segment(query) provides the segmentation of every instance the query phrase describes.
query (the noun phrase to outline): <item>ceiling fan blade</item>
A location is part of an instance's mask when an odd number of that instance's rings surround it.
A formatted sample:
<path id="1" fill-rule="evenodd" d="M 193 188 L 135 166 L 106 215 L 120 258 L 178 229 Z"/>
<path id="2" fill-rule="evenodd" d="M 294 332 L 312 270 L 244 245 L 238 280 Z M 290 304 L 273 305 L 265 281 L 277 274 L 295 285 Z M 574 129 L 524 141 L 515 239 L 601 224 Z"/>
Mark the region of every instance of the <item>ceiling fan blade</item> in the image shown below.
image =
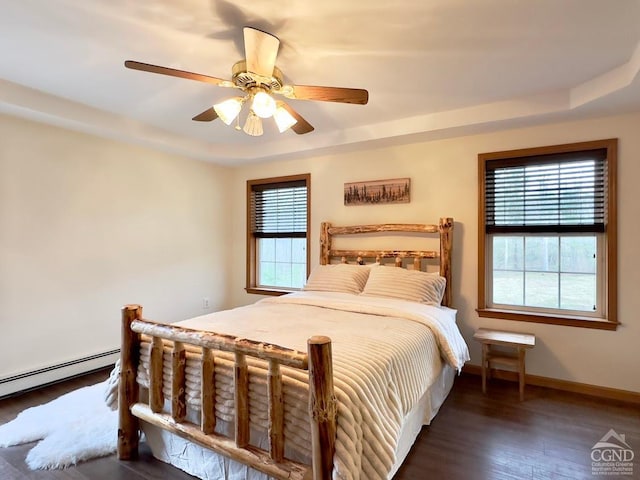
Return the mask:
<path id="1" fill-rule="evenodd" d="M 266 77 L 272 77 L 280 42 L 278 38 L 273 35 L 251 27 L 243 27 L 245 51 L 246 67 L 248 71 Z"/>
<path id="2" fill-rule="evenodd" d="M 315 128 L 310 124 L 292 108 L 287 104 L 283 102 L 282 104 L 289 114 L 293 116 L 298 122 L 290 128 L 297 134 L 304 134 L 312 132 Z"/>
<path id="3" fill-rule="evenodd" d="M 125 61 L 125 66 L 131 69 L 183 78 L 222 86 L 234 87 L 233 83 L 229 81 L 214 77 L 166 67 L 144 63 L 131 60 Z"/>
<path id="4" fill-rule="evenodd" d="M 310 86 L 293 85 L 290 92 L 283 88 L 283 95 L 288 98 L 293 99 L 309 100 L 324 101 L 366 105 L 368 102 L 368 91 L 363 89 L 344 88 L 338 87 Z"/>
<path id="5" fill-rule="evenodd" d="M 210 108 L 192 118 L 192 120 L 196 121 L 207 122 L 212 121 L 218 118 L 218 115 L 214 109 L 215 108 Z"/>

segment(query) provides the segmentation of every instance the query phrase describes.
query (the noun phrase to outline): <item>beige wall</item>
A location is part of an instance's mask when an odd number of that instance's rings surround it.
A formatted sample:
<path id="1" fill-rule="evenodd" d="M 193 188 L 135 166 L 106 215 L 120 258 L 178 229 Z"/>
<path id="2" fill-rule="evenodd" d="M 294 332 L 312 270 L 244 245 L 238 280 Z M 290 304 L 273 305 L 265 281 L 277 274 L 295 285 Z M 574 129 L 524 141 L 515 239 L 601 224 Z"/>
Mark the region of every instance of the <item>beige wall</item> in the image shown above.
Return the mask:
<path id="1" fill-rule="evenodd" d="M 432 222 L 445 215 L 456 218 L 454 250 L 454 302 L 459 311 L 459 323 L 472 351 L 472 363 L 479 363 L 479 348 L 470 338 L 478 326 L 530 331 L 538 335 L 538 345 L 528 356 L 528 371 L 532 374 L 640 392 L 640 317 L 640 298 L 635 291 L 640 282 L 640 257 L 635 246 L 640 235 L 640 203 L 635 186 L 640 175 L 640 138 L 637 134 L 640 114 L 634 114 L 384 148 L 365 147 L 353 152 L 228 169 L 0 115 L 0 378 L 119 347 L 118 313 L 122 303 L 141 302 L 147 317 L 172 321 L 204 313 L 201 299 L 209 297 L 212 310 L 249 303 L 261 297 L 245 295 L 245 179 L 310 172 L 312 176 L 312 263 L 317 265 L 319 224 L 323 219 L 339 224 L 386 222 Z M 475 314 L 477 277 L 477 153 L 606 138 L 619 137 L 619 309 L 622 326 L 615 332 L 482 319 Z M 344 207 L 342 201 L 343 182 L 408 176 L 412 182 L 412 203 L 403 205 Z"/>
<path id="2" fill-rule="evenodd" d="M 147 317 L 168 320 L 176 320 L 204 313 L 201 300 L 208 296 L 212 310 L 224 307 L 230 290 L 225 276 L 230 266 L 225 255 L 232 240 L 226 227 L 232 222 L 227 207 L 231 174 L 228 169 L 6 116 L 0 118 L 0 378 L 119 348 L 119 309 L 125 303 L 142 303 Z"/>
<path id="3" fill-rule="evenodd" d="M 312 263 L 317 265 L 319 252 L 318 240 L 320 221 L 327 220 L 338 224 L 400 222 L 435 222 L 440 216 L 452 216 L 455 220 L 454 263 L 454 304 L 459 310 L 458 321 L 472 352 L 472 363 L 479 364 L 480 349 L 471 339 L 474 330 L 481 326 L 533 332 L 538 336 L 537 346 L 528 356 L 528 372 L 535 375 L 640 392 L 640 314 L 640 296 L 636 291 L 640 281 L 640 256 L 636 247 L 640 234 L 640 196 L 637 185 L 640 178 L 640 114 L 635 114 L 514 130 L 385 148 L 363 148 L 355 152 L 250 166 L 236 170 L 233 188 L 234 217 L 239 220 L 233 224 L 234 247 L 231 296 L 233 305 L 249 303 L 260 297 L 244 294 L 245 184 L 246 179 L 311 172 Z M 475 312 L 477 300 L 477 153 L 619 137 L 619 193 L 618 200 L 619 222 L 619 317 L 622 325 L 616 332 L 478 318 Z M 402 205 L 344 207 L 342 198 L 343 182 L 389 178 L 411 177 L 411 203 Z"/>

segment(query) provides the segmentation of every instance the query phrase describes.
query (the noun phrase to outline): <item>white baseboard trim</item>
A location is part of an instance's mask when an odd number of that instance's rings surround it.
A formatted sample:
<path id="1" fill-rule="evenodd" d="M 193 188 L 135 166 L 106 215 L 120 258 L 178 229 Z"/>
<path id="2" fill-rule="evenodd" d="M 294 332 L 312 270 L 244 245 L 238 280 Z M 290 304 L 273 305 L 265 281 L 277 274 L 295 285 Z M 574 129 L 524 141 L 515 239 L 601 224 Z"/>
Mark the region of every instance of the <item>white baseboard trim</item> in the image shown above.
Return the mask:
<path id="1" fill-rule="evenodd" d="M 0 398 L 19 392 L 32 389 L 44 385 L 82 374 L 114 364 L 119 357 L 119 349 L 117 349 L 54 365 L 0 379 Z"/>

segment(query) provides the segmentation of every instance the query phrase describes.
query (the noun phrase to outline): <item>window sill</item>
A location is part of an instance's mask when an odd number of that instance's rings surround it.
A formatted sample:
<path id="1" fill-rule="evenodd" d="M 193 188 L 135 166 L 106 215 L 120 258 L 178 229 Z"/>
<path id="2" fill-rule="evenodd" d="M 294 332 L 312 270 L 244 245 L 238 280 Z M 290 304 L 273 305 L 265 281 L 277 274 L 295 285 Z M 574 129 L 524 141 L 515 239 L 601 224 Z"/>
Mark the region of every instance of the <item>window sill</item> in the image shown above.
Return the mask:
<path id="1" fill-rule="evenodd" d="M 274 296 L 279 296 L 294 292 L 299 290 L 287 289 L 268 288 L 254 287 L 245 287 L 245 291 L 250 294 L 254 294 Z"/>
<path id="2" fill-rule="evenodd" d="M 476 309 L 479 316 L 484 317 L 509 320 L 520 321 L 585 328 L 608 330 L 616 330 L 619 324 L 618 322 L 608 321 L 604 319 L 599 319 L 586 317 L 545 315 L 543 314 L 508 310 L 492 309 Z"/>

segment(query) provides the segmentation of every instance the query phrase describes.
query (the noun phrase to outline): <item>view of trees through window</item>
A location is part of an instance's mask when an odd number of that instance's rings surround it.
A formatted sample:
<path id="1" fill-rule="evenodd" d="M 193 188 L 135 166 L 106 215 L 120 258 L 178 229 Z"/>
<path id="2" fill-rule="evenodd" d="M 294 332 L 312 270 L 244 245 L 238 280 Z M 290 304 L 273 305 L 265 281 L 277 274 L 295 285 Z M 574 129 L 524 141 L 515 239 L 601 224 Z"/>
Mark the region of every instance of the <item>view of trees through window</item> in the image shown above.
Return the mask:
<path id="1" fill-rule="evenodd" d="M 497 236 L 493 238 L 493 300 L 495 304 L 518 305 L 530 307 L 550 308 L 583 311 L 594 311 L 597 296 L 596 273 L 597 262 L 596 257 L 597 239 L 594 234 L 586 235 L 527 235 Z"/>
<path id="2" fill-rule="evenodd" d="M 307 255 L 306 248 L 307 242 L 306 238 L 259 238 L 258 243 L 258 286 L 297 288 L 302 288 L 306 281 L 306 269 Z"/>

